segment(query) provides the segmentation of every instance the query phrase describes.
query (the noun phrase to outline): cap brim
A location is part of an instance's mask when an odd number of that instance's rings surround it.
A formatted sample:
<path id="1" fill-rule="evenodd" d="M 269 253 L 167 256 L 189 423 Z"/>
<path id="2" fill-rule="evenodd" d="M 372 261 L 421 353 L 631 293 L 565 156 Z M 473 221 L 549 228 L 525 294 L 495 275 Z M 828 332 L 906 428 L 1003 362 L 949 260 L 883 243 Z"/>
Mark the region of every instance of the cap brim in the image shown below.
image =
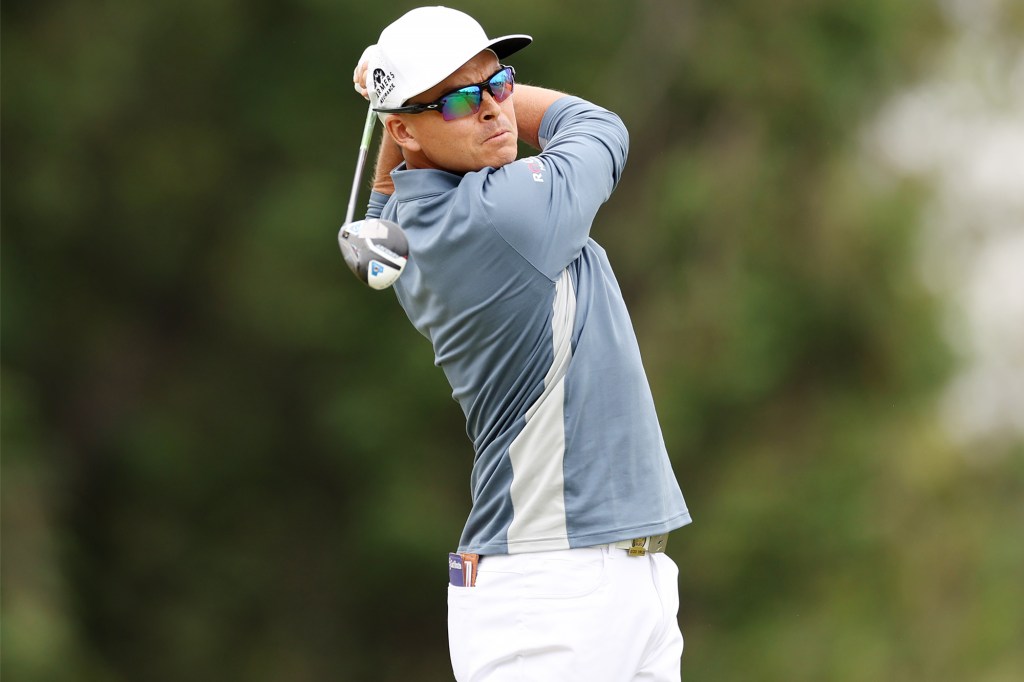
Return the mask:
<path id="1" fill-rule="evenodd" d="M 487 45 L 486 49 L 492 49 L 499 59 L 503 59 L 528 46 L 533 40 L 531 36 L 523 34 L 513 34 L 493 40 Z"/>

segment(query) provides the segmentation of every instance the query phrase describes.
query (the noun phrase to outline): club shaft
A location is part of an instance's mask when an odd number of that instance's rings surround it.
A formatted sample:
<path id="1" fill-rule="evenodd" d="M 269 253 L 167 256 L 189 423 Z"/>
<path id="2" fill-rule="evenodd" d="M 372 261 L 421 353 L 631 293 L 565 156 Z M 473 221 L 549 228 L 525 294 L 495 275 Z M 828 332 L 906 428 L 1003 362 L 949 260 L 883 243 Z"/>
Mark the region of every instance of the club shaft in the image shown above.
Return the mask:
<path id="1" fill-rule="evenodd" d="M 351 224 L 355 211 L 355 206 L 358 196 L 366 159 L 368 153 L 369 143 L 372 135 L 376 117 L 372 104 L 370 104 L 364 125 L 357 162 L 344 224 Z"/>

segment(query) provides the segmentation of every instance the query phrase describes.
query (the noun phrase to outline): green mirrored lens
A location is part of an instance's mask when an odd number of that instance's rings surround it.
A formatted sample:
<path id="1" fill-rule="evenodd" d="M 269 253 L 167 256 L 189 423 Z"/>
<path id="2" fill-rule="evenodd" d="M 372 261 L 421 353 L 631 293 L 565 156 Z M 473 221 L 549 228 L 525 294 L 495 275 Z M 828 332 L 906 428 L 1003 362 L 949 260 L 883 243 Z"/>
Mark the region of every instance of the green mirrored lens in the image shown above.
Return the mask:
<path id="1" fill-rule="evenodd" d="M 472 114 L 479 110 L 481 98 L 481 89 L 477 86 L 471 86 L 450 94 L 444 97 L 441 112 L 445 121 L 449 121 Z"/>

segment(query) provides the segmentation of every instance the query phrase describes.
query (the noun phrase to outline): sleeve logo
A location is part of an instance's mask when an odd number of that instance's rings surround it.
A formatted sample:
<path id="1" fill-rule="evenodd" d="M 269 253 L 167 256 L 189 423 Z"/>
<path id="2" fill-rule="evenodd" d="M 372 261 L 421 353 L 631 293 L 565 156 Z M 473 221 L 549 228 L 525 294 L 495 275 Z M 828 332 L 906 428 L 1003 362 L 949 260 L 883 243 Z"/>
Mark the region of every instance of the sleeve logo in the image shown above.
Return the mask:
<path id="1" fill-rule="evenodd" d="M 526 164 L 527 168 L 532 174 L 532 178 L 534 182 L 541 183 L 545 182 L 544 177 L 545 168 L 543 162 L 537 157 L 528 157 L 521 160 Z"/>

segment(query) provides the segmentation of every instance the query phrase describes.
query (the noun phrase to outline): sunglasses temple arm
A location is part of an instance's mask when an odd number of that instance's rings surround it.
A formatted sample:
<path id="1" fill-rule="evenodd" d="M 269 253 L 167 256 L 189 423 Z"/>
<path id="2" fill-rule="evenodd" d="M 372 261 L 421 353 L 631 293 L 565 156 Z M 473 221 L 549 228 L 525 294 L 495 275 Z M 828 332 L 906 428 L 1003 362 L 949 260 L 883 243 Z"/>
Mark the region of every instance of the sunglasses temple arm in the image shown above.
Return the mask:
<path id="1" fill-rule="evenodd" d="M 373 133 L 376 117 L 372 104 L 370 104 L 364 125 L 355 172 L 344 224 L 348 224 L 353 220 L 355 209 L 355 205 L 359 191 L 359 187 L 362 177 L 370 141 Z"/>

